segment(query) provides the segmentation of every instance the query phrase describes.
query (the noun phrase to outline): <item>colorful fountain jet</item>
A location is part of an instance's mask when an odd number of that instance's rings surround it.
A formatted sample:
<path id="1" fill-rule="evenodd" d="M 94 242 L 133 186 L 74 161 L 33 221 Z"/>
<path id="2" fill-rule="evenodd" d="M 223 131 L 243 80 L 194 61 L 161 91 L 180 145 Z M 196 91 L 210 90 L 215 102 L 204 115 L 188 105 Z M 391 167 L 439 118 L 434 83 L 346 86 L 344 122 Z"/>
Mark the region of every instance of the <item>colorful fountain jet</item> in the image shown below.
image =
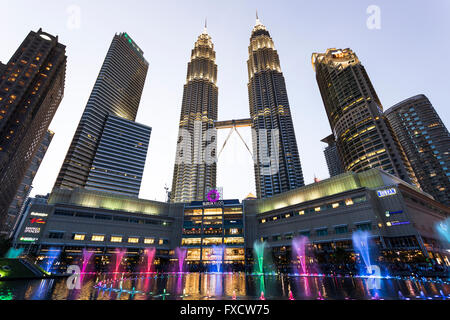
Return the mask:
<path id="1" fill-rule="evenodd" d="M 306 250 L 309 242 L 308 238 L 304 236 L 300 236 L 293 239 L 292 244 L 292 248 L 294 249 L 292 252 L 294 260 L 298 261 L 300 262 L 301 270 L 298 272 L 305 275 L 309 273 L 308 272 L 306 262 Z"/>

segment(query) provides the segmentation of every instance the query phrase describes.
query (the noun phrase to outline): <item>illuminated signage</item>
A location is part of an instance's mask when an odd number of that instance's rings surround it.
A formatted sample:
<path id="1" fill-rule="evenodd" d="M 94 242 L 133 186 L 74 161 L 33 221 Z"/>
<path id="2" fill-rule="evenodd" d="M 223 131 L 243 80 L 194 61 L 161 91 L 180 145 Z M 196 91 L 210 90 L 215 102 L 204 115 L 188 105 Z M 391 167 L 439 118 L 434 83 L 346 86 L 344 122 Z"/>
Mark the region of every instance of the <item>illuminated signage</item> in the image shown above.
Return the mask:
<path id="1" fill-rule="evenodd" d="M 40 231 L 41 229 L 37 227 L 26 227 L 24 231 L 24 233 L 31 233 L 35 234 L 40 233 Z"/>
<path id="2" fill-rule="evenodd" d="M 38 238 L 28 237 L 22 237 L 18 240 L 25 242 L 33 242 L 38 240 Z"/>
<path id="3" fill-rule="evenodd" d="M 379 197 L 384 197 L 394 195 L 396 194 L 396 190 L 395 188 L 391 188 L 389 189 L 381 190 L 377 191 L 378 198 Z"/>
<path id="4" fill-rule="evenodd" d="M 215 189 L 211 189 L 208 193 L 207 196 L 208 201 L 211 202 L 215 203 L 216 202 L 219 200 L 220 200 L 220 192 Z"/>
<path id="5" fill-rule="evenodd" d="M 202 205 L 205 206 L 223 206 L 224 204 L 224 202 L 222 201 L 218 201 L 214 202 L 203 202 Z"/>
<path id="6" fill-rule="evenodd" d="M 392 226 L 401 225 L 410 224 L 410 223 L 409 221 L 406 221 L 402 222 L 392 222 L 391 224 Z"/>
<path id="7" fill-rule="evenodd" d="M 31 212 L 30 215 L 32 216 L 47 217 L 48 215 L 47 213 Z"/>
<path id="8" fill-rule="evenodd" d="M 46 223 L 43 219 L 39 218 L 32 218 L 31 220 L 30 218 L 30 223 L 32 224 L 36 223 L 40 224 L 44 224 Z"/>

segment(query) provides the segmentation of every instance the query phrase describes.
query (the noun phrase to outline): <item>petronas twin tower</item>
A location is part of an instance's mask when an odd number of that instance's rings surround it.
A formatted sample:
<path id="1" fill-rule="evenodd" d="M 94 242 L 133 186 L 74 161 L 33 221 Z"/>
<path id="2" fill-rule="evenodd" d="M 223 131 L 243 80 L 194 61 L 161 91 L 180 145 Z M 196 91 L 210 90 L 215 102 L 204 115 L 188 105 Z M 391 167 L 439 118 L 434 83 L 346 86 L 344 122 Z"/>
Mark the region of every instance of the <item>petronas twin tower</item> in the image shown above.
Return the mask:
<path id="1" fill-rule="evenodd" d="M 250 116 L 245 122 L 251 124 L 252 132 L 254 167 L 257 197 L 264 198 L 303 186 L 304 182 L 284 78 L 281 71 L 279 57 L 268 31 L 258 18 L 252 31 L 249 48 L 248 71 L 249 80 L 248 84 Z M 188 65 L 187 78 L 184 88 L 172 188 L 170 200 L 176 202 L 205 201 L 209 191 L 216 188 L 217 154 L 217 132 L 215 125 L 218 119 L 218 104 L 217 69 L 214 47 L 205 25 L 205 29 L 196 42 Z"/>
<path id="2" fill-rule="evenodd" d="M 204 199 L 207 191 L 216 188 L 216 171 L 215 150 L 217 144 L 213 122 L 217 120 L 218 108 L 217 65 L 215 63 L 215 54 L 214 47 L 205 27 L 204 32 L 199 36 L 191 55 L 191 60 L 188 64 L 187 79 L 184 89 L 179 127 L 179 132 L 171 195 L 171 200 L 175 202 L 186 202 Z M 209 162 L 204 156 L 208 146 L 211 150 Z M 211 144 L 207 146 L 208 139 Z M 210 133 L 210 137 L 206 136 Z"/>

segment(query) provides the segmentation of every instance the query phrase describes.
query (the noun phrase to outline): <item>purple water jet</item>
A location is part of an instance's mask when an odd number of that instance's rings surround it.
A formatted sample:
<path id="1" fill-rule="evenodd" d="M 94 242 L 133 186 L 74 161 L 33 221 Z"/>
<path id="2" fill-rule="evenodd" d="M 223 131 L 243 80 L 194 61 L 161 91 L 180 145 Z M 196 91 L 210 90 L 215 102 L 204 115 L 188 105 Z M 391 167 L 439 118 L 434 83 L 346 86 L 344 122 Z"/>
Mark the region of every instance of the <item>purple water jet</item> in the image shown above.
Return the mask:
<path id="1" fill-rule="evenodd" d="M 304 236 L 300 236 L 293 239 L 292 244 L 293 250 L 292 252 L 294 256 L 294 260 L 299 261 L 302 270 L 297 272 L 304 274 L 308 274 L 308 272 L 306 262 L 307 247 L 309 243 L 309 239 L 308 238 Z"/>
<path id="2" fill-rule="evenodd" d="M 120 270 L 120 266 L 123 258 L 127 251 L 126 249 L 116 249 L 115 254 L 116 261 L 115 262 L 114 269 L 114 273 L 118 273 Z"/>
<path id="3" fill-rule="evenodd" d="M 187 253 L 187 249 L 186 248 L 182 248 L 178 247 L 175 249 L 175 253 L 178 260 L 178 272 L 183 272 L 183 268 L 184 262 L 186 258 Z"/>
<path id="4" fill-rule="evenodd" d="M 91 258 L 94 253 L 94 251 L 88 251 L 87 249 L 83 249 L 82 252 L 83 259 L 82 264 L 82 268 L 81 272 L 83 275 L 86 271 L 88 265 Z"/>

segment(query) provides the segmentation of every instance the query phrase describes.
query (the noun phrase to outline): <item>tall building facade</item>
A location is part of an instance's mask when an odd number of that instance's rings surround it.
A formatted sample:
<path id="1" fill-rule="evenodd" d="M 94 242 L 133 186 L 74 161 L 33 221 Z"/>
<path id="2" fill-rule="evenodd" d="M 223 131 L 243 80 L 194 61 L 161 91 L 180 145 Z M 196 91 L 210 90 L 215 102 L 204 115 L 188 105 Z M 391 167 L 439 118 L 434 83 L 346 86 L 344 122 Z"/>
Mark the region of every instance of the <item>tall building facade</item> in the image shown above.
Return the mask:
<path id="1" fill-rule="evenodd" d="M 171 192 L 170 196 L 172 202 L 182 202 L 201 201 L 205 200 L 208 192 L 216 187 L 216 175 L 217 165 L 215 160 L 216 156 L 217 143 L 214 126 L 218 116 L 218 97 L 216 56 L 212 40 L 205 27 L 203 33 L 199 36 L 191 53 L 191 58 L 188 64 L 186 83 L 184 87 L 176 154 Z"/>
<path id="2" fill-rule="evenodd" d="M 13 200 L 10 205 L 5 223 L 5 234 L 9 237 L 15 229 L 21 217 L 20 217 L 23 212 L 24 206 L 27 199 L 31 191 L 32 187 L 32 183 L 36 174 L 53 138 L 54 132 L 47 130 L 41 143 L 29 166 L 17 192 Z"/>
<path id="3" fill-rule="evenodd" d="M 450 136 L 449 132 L 429 100 L 426 96 L 421 94 L 405 100 L 397 104 L 385 111 L 385 114 L 402 145 L 423 190 L 433 196 L 438 201 L 450 207 Z"/>
<path id="4" fill-rule="evenodd" d="M 4 227 L 9 207 L 17 192 L 29 166 L 43 139 L 50 123 L 63 97 L 66 71 L 66 61 L 65 46 L 58 42 L 58 38 L 46 33 L 40 29 L 36 32 L 30 32 L 5 67 L 0 79 L 0 229 Z"/>
<path id="5" fill-rule="evenodd" d="M 329 122 L 335 138 L 338 151 L 345 171 L 361 172 L 373 168 L 380 168 L 396 176 L 409 183 L 417 184 L 417 180 L 409 162 L 394 132 L 383 114 L 382 105 L 368 76 L 364 67 L 354 52 L 350 49 L 338 49 L 332 48 L 323 53 L 313 53 L 312 58 L 313 67 L 316 73 L 316 78 L 327 114 Z"/>
<path id="6" fill-rule="evenodd" d="M 127 33 L 121 33 L 115 35 L 110 46 L 72 141 L 58 176 L 55 184 L 55 188 L 72 189 L 78 187 L 91 187 L 97 172 L 94 165 L 94 159 L 99 159 L 98 150 L 108 118 L 111 115 L 131 121 L 135 121 L 149 65 L 144 57 L 143 52 Z M 129 174 L 127 170 L 118 170 L 116 165 L 111 164 L 111 183 L 119 175 Z M 129 186 L 125 185 L 121 190 L 120 186 L 124 181 L 118 181 L 117 188 L 126 193 Z M 133 189 L 136 181 L 132 181 L 129 187 Z M 103 171 L 103 180 L 108 172 Z M 134 190 L 129 195 L 135 195 Z M 104 189 L 109 192 L 110 187 Z"/>
<path id="7" fill-rule="evenodd" d="M 342 164 L 337 148 L 335 139 L 333 134 L 332 134 L 321 140 L 323 142 L 328 144 L 328 146 L 324 149 L 324 153 L 330 177 L 332 177 L 341 174 L 345 172 L 343 168 Z"/>
<path id="8" fill-rule="evenodd" d="M 252 121 L 252 134 L 255 178 L 257 198 L 266 198 L 304 185 L 304 181 L 293 123 L 283 74 L 281 70 L 279 57 L 271 37 L 267 29 L 257 17 L 256 24 L 252 31 L 249 45 L 248 74 L 249 79 L 248 86 L 250 114 Z"/>
<path id="9" fill-rule="evenodd" d="M 135 122 L 119 117 L 112 115 L 108 115 L 98 146 L 86 184 L 87 189 L 112 192 L 117 194 L 130 195 L 138 197 L 140 189 L 144 167 L 146 159 L 149 141 L 151 132 L 151 128 Z"/>

